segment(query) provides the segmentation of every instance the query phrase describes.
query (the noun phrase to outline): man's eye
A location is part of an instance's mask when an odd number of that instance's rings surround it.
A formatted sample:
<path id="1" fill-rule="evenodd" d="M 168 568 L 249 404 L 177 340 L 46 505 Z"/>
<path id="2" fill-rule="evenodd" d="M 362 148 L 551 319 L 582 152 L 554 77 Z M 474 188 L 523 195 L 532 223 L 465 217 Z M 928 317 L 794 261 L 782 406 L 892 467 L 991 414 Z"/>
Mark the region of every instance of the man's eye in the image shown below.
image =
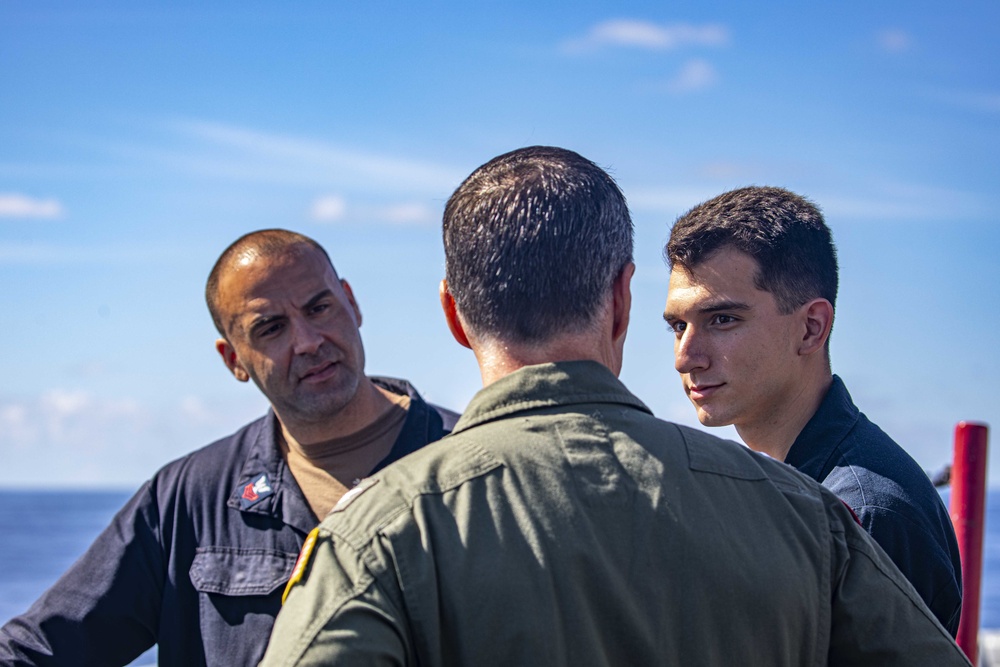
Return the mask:
<path id="1" fill-rule="evenodd" d="M 728 324 L 738 321 L 735 317 L 728 315 L 724 315 L 720 314 L 713 317 L 713 324 L 724 325 Z"/>
<path id="2" fill-rule="evenodd" d="M 283 324 L 279 322 L 269 324 L 265 325 L 256 330 L 254 334 L 256 338 L 266 338 L 277 334 L 283 328 Z"/>
<path id="3" fill-rule="evenodd" d="M 667 329 L 676 334 L 680 334 L 683 333 L 686 327 L 686 323 L 681 321 L 676 321 L 672 322 L 667 322 Z"/>
<path id="4" fill-rule="evenodd" d="M 314 314 L 318 314 L 322 313 L 326 311 L 330 308 L 329 304 L 325 303 L 319 303 L 321 304 L 316 304 L 312 307 L 310 312 Z"/>

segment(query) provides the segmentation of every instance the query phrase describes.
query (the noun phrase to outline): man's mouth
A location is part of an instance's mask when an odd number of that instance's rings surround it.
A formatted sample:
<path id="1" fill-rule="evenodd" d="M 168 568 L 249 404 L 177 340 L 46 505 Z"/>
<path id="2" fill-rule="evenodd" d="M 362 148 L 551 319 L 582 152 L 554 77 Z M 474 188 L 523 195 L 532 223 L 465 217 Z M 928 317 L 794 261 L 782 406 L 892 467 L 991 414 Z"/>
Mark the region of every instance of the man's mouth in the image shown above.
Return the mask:
<path id="1" fill-rule="evenodd" d="M 724 386 L 724 383 L 697 383 L 688 386 L 688 392 L 689 398 L 693 401 L 702 401 L 709 398 L 720 389 Z"/>
<path id="2" fill-rule="evenodd" d="M 337 362 L 328 361 L 315 366 L 309 369 L 304 373 L 300 375 L 299 381 L 308 384 L 313 384 L 325 381 L 335 373 L 337 369 Z"/>

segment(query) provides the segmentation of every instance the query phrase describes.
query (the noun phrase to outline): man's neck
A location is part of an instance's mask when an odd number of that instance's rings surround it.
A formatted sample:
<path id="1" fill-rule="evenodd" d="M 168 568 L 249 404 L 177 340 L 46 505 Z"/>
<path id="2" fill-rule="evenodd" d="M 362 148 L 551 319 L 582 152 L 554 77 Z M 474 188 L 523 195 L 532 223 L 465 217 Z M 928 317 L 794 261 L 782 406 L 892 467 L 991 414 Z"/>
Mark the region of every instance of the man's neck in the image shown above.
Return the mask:
<path id="1" fill-rule="evenodd" d="M 801 390 L 791 395 L 780 411 L 762 417 L 759 422 L 736 425 L 736 430 L 746 445 L 755 451 L 762 453 L 783 462 L 799 434 L 817 411 L 832 383 L 832 376 L 828 371 L 813 382 L 803 384 Z"/>
<path id="2" fill-rule="evenodd" d="M 477 344 L 473 346 L 479 364 L 484 387 L 521 368 L 532 365 L 565 361 L 592 360 L 604 365 L 617 375 L 621 367 L 620 355 L 611 344 L 605 345 L 595 344 L 594 337 L 590 332 L 579 336 L 563 335 L 554 340 L 538 344 L 526 345 L 515 345 L 496 342 Z"/>
<path id="3" fill-rule="evenodd" d="M 394 404 L 390 397 L 392 393 L 376 385 L 366 377 L 359 387 L 354 400 L 335 415 L 319 423 L 286 425 L 279 415 L 283 435 L 288 443 L 306 445 L 332 440 L 348 436 L 358 432 L 375 422 L 392 409 Z"/>

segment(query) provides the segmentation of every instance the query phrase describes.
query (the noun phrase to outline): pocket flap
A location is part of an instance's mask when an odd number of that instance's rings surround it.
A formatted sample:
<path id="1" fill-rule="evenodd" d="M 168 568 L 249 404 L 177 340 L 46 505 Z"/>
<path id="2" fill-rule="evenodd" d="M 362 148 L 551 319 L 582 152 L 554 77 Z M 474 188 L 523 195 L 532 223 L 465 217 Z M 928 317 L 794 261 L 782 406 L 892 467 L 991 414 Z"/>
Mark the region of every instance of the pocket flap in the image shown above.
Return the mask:
<path id="1" fill-rule="evenodd" d="M 206 547 L 197 549 L 189 574 L 194 587 L 201 592 L 237 596 L 266 595 L 285 585 L 291 575 L 297 555 L 265 549 L 240 549 L 221 547 Z"/>

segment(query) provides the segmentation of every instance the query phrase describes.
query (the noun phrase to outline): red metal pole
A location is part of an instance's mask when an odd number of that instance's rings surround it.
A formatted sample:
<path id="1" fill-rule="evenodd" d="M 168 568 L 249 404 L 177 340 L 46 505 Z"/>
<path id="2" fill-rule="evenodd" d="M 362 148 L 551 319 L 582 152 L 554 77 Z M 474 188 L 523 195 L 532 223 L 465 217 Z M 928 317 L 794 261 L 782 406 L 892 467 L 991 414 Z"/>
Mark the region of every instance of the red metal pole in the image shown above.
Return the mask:
<path id="1" fill-rule="evenodd" d="M 977 664 L 980 601 L 984 536 L 988 427 L 983 423 L 959 422 L 955 430 L 953 467 L 951 478 L 950 513 L 955 530 L 961 558 L 963 595 L 960 623 L 956 640 L 974 666 Z"/>

